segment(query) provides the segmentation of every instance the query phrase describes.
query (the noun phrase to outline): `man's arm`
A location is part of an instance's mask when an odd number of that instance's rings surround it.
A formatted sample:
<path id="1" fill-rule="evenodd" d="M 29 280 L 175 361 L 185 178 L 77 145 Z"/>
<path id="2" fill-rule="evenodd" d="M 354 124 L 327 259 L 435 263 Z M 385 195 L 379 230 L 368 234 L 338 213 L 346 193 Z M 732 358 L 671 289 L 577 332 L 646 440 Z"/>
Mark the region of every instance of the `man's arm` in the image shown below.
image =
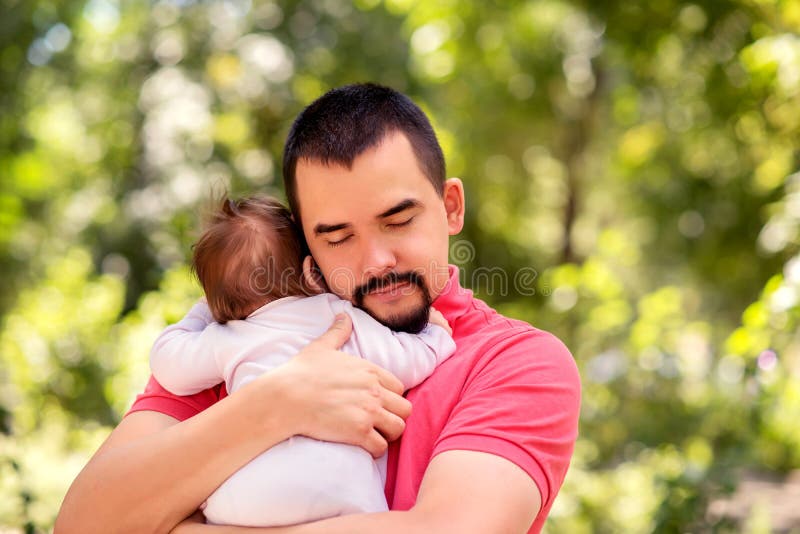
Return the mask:
<path id="1" fill-rule="evenodd" d="M 282 438 L 278 424 L 273 427 L 274 437 L 258 436 L 257 428 L 245 429 L 231 414 L 241 407 L 237 405 L 241 398 L 228 397 L 198 416 L 181 423 L 166 415 L 155 412 L 135 412 L 124 419 L 77 477 L 66 496 L 55 525 L 55 532 L 61 534 L 84 532 L 165 532 L 197 508 L 218 483 L 253 456 L 257 455 L 262 445 L 261 438 L 278 443 Z"/>
<path id="2" fill-rule="evenodd" d="M 462 534 L 526 534 L 542 506 L 540 493 L 535 483 L 525 471 L 505 458 L 486 453 L 461 450 L 451 450 L 436 455 L 426 470 L 415 507 L 407 511 L 392 511 L 383 513 L 346 515 L 312 523 L 288 527 L 257 529 L 199 524 L 197 517 L 180 525 L 174 532 L 178 534 L 370 534 L 377 532 L 384 534 L 448 534 L 454 532 Z"/>
<path id="3" fill-rule="evenodd" d="M 230 475 L 258 454 L 294 434 L 359 445 L 377 456 L 386 451 L 386 439 L 396 439 L 404 428 L 403 420 L 410 412 L 410 403 L 401 397 L 402 386 L 396 378 L 373 364 L 336 351 L 350 335 L 351 325 L 348 317 L 341 317 L 329 331 L 280 368 L 264 375 L 213 406 L 183 422 L 157 412 L 138 412 L 128 415 L 111 434 L 73 483 L 64 500 L 55 527 L 55 534 L 128 533 L 167 533 L 184 518 L 188 516 Z"/>

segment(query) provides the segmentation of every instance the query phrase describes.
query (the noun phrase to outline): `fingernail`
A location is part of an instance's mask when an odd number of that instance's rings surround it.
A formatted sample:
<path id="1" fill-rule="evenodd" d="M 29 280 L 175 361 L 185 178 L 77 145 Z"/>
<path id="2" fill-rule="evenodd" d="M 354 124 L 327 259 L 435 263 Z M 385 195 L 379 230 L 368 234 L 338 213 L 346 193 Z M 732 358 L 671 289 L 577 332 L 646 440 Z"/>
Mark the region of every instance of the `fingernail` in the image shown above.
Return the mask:
<path id="1" fill-rule="evenodd" d="M 338 314 L 335 318 L 335 322 L 339 323 L 344 321 L 345 319 L 345 315 L 343 314 Z"/>

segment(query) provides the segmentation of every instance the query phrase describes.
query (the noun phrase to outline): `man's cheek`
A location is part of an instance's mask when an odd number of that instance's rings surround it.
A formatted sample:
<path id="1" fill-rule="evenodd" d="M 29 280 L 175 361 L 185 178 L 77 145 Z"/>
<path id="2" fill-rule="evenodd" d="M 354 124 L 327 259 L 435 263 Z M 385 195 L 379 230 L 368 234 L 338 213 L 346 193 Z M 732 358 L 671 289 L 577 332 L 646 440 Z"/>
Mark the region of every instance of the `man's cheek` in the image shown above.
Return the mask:
<path id="1" fill-rule="evenodd" d="M 331 270 L 326 277 L 326 280 L 330 289 L 336 294 L 341 297 L 350 298 L 353 294 L 358 282 L 352 272 L 348 269 L 339 267 Z"/>

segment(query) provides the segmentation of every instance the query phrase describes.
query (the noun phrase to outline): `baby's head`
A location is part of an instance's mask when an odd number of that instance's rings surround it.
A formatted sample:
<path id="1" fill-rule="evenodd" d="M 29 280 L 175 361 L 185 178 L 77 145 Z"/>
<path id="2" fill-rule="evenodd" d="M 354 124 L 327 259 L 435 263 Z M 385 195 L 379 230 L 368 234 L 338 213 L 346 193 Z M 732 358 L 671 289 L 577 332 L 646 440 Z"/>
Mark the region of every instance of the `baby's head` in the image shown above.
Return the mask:
<path id="1" fill-rule="evenodd" d="M 192 266 L 204 290 L 209 307 L 216 321 L 223 324 L 230 320 L 243 319 L 268 302 L 287 296 L 304 296 L 311 293 L 303 284 L 302 262 L 306 253 L 299 234 L 288 210 L 277 200 L 267 197 L 250 197 L 236 201 L 225 198 L 211 217 L 204 233 L 194 247 Z"/>

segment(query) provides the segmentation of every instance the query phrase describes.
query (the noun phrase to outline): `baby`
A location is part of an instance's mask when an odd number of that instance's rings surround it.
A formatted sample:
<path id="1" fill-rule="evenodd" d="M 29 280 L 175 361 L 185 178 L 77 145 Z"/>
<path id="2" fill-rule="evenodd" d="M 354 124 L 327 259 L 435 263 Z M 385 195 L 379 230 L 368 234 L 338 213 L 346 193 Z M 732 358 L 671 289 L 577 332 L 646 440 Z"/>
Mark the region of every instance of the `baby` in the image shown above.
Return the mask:
<path id="1" fill-rule="evenodd" d="M 237 201 L 225 200 L 194 248 L 193 267 L 205 292 L 205 299 L 197 303 L 181 321 L 167 328 L 155 342 L 150 358 L 152 372 L 161 385 L 176 395 L 191 395 L 224 381 L 230 395 L 261 374 L 279 366 L 328 329 L 337 314 L 344 312 L 352 318 L 353 332 L 342 351 L 368 359 L 396 375 L 408 390 L 424 380 L 456 350 L 449 326 L 441 314 L 431 308 L 430 323 L 417 335 L 392 331 L 350 303 L 322 290 L 317 283 L 304 277 L 301 266 L 305 255 L 301 240 L 287 209 L 273 198 L 255 197 Z M 388 510 L 384 495 L 386 455 L 376 460 L 361 447 L 295 436 L 262 453 L 227 479 L 203 504 L 203 511 L 209 523 L 245 526 L 279 526 L 307 522 L 343 514 Z"/>

